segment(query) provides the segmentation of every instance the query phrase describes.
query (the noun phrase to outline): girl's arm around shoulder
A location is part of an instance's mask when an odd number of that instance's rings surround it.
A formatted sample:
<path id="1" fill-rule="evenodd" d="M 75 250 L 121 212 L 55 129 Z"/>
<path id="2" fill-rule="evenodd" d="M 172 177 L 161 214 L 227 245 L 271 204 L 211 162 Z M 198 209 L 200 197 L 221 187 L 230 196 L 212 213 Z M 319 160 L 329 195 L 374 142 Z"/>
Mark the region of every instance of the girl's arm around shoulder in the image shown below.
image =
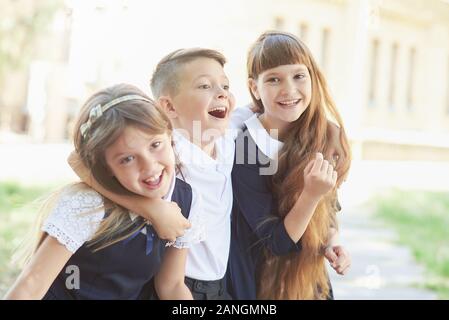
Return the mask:
<path id="1" fill-rule="evenodd" d="M 189 289 L 184 282 L 185 274 L 185 267 L 188 249 L 180 249 L 173 247 L 168 247 L 164 256 L 160 270 L 155 278 L 155 288 L 158 295 L 161 300 L 193 300 L 193 297 Z"/>
<path id="2" fill-rule="evenodd" d="M 167 202 L 160 199 L 151 199 L 136 195 L 129 196 L 119 195 L 109 191 L 99 184 L 93 177 L 90 172 L 83 164 L 78 154 L 74 151 L 70 155 L 68 159 L 68 163 L 81 180 L 104 196 L 113 202 L 118 204 L 141 216 L 145 219 L 151 222 L 155 230 L 160 238 L 172 241 L 177 237 L 183 235 L 185 229 L 190 227 L 190 223 L 185 219 L 176 203 L 172 202 Z"/>
<path id="3" fill-rule="evenodd" d="M 14 284 L 5 297 L 8 300 L 33 300 L 42 299 L 64 266 L 73 254 L 65 246 L 61 244 L 54 238 L 50 236 L 47 236 L 27 266 L 23 270 Z"/>

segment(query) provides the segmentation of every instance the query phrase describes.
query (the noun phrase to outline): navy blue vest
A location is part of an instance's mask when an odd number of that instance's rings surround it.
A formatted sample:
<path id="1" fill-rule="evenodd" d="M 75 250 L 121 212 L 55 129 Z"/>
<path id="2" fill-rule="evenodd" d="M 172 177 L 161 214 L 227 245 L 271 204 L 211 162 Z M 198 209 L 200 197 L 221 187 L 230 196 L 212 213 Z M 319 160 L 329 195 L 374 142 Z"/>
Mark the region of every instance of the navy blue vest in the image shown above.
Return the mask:
<path id="1" fill-rule="evenodd" d="M 149 237 L 139 231 L 128 238 L 95 252 L 85 244 L 71 257 L 51 286 L 44 299 L 137 299 L 142 298 L 142 291 L 158 271 L 160 267 L 165 250 L 166 241 L 160 239 L 149 224 L 146 231 Z M 188 218 L 192 201 L 192 190 L 190 185 L 180 179 L 176 179 L 172 200 L 178 204 L 183 215 Z M 76 266 L 79 271 L 79 288 L 72 288 L 77 282 L 72 280 L 75 274 L 72 266 Z M 141 224 L 144 220 L 140 217 L 135 220 L 135 225 Z M 152 247 L 147 255 L 147 245 L 152 243 Z"/>

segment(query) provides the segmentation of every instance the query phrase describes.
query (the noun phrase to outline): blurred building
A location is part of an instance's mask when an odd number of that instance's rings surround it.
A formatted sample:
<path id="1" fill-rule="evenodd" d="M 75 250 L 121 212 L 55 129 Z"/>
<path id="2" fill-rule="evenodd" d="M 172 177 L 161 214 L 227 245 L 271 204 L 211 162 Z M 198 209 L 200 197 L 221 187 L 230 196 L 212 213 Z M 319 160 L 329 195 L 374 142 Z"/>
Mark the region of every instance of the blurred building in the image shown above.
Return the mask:
<path id="1" fill-rule="evenodd" d="M 246 86 L 246 51 L 259 34 L 268 29 L 284 30 L 297 34 L 308 44 L 324 72 L 343 118 L 353 145 L 354 157 L 359 159 L 402 160 L 449 160 L 449 4 L 445 0 L 281 0 L 211 1 L 201 0 L 183 1 L 179 0 L 151 1 L 126 0 L 102 1 L 69 1 L 53 38 L 45 47 L 58 47 L 63 58 L 36 61 L 31 67 L 27 82 L 26 123 L 19 126 L 35 138 L 47 141 L 59 141 L 69 138 L 71 122 L 83 100 L 95 89 L 118 82 L 134 83 L 149 93 L 149 78 L 158 60 L 170 51 L 181 47 L 204 46 L 221 50 L 229 60 L 226 69 L 239 105 L 249 102 Z"/>

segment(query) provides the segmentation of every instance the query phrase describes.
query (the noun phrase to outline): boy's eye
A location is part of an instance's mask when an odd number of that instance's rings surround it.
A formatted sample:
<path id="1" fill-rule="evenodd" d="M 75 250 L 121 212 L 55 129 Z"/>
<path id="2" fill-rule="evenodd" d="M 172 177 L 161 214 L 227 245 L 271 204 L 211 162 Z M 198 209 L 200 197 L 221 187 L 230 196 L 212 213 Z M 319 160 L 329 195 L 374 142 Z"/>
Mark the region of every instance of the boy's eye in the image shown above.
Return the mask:
<path id="1" fill-rule="evenodd" d="M 134 161 L 134 157 L 132 156 L 129 156 L 125 157 L 120 160 L 120 164 L 127 164 L 131 162 L 133 159 Z"/>
<path id="2" fill-rule="evenodd" d="M 229 85 L 224 85 L 223 88 L 225 90 L 229 90 Z"/>
<path id="3" fill-rule="evenodd" d="M 211 86 L 207 84 L 203 84 L 198 87 L 201 89 L 209 89 L 210 87 Z"/>

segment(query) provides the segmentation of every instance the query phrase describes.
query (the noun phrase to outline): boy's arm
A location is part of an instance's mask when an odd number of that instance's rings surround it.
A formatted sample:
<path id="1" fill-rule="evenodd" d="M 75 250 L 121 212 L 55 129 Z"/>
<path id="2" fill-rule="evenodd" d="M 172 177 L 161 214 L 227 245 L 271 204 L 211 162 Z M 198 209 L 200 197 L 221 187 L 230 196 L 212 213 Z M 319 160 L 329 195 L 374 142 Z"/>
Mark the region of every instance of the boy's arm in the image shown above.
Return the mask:
<path id="1" fill-rule="evenodd" d="M 73 151 L 68 158 L 68 163 L 74 171 L 80 178 L 84 182 L 92 188 L 110 200 L 140 215 L 151 223 L 160 238 L 166 240 L 173 241 L 178 237 L 183 235 L 186 228 L 190 228 L 190 222 L 183 216 L 179 207 L 175 202 L 168 202 L 161 199 L 151 199 L 136 195 L 132 196 L 118 195 L 109 191 L 100 185 L 93 177 L 88 169 L 83 164 L 77 153 Z"/>
<path id="2" fill-rule="evenodd" d="M 333 227 L 332 226 L 329 230 L 329 238 L 327 243 L 327 247 L 332 247 L 338 245 L 339 241 L 339 233 L 337 229 Z"/>
<path id="3" fill-rule="evenodd" d="M 242 107 L 236 108 L 233 111 L 230 116 L 229 127 L 232 139 L 235 140 L 240 132 L 243 130 L 244 126 L 244 122 L 253 116 L 255 112 L 255 110 L 252 104 L 249 104 Z M 235 104 L 235 100 L 231 93 L 233 104 Z"/>
<path id="4" fill-rule="evenodd" d="M 234 110 L 231 114 L 230 119 L 230 128 L 233 128 L 242 129 L 245 121 L 255 114 L 252 104 L 249 104 L 235 109 Z"/>
<path id="5" fill-rule="evenodd" d="M 329 120 L 327 122 L 328 146 L 325 156 L 325 160 L 326 159 L 334 166 L 337 171 L 340 169 L 340 164 L 344 162 L 345 158 L 345 154 L 342 147 L 340 140 L 340 128 L 336 124 Z"/>
<path id="6" fill-rule="evenodd" d="M 185 268 L 187 253 L 187 249 L 178 249 L 170 246 L 166 251 L 159 271 L 155 278 L 155 288 L 159 298 L 162 300 L 193 300 L 193 297 L 189 289 L 184 282 L 185 274 Z"/>
<path id="7" fill-rule="evenodd" d="M 347 273 L 350 268 L 351 264 L 351 258 L 349 253 L 343 246 L 338 244 L 339 243 L 338 236 L 338 230 L 334 228 L 330 228 L 330 236 L 326 247 L 324 251 L 324 255 L 329 262 L 331 266 L 338 274 L 343 275 Z"/>
<path id="8" fill-rule="evenodd" d="M 8 293 L 6 294 L 5 299 L 10 300 L 37 300 L 43 298 L 62 269 L 72 255 L 72 253 L 65 246 L 61 244 L 54 238 L 50 236 L 46 236 L 46 237 L 40 246 L 30 262 L 24 269 Z"/>

